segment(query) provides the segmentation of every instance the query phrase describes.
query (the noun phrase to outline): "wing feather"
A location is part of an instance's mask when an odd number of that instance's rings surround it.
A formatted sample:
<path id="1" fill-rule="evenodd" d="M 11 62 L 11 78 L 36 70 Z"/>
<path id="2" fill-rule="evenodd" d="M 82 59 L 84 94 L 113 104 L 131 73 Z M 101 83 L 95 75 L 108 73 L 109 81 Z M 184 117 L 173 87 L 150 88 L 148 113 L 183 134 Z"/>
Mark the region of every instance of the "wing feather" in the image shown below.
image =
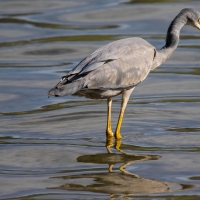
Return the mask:
<path id="1" fill-rule="evenodd" d="M 118 89 L 127 88 L 135 86 L 144 80 L 149 73 L 150 70 L 152 66 L 154 57 L 154 48 L 144 49 L 140 48 L 142 49 L 136 51 L 134 55 L 130 56 L 123 57 L 123 59 L 117 59 L 105 64 L 101 67 L 91 72 L 85 77 L 87 81 L 87 88 L 92 89 L 99 89 L 97 88 L 106 89 Z"/>
<path id="2" fill-rule="evenodd" d="M 133 87 L 145 79 L 149 72 L 152 66 L 155 55 L 155 48 L 150 44 L 146 41 L 141 38 L 134 38 L 134 37 L 116 41 L 108 44 L 98 49 L 84 59 L 72 70 L 65 76 L 61 80 L 56 86 L 49 91 L 49 96 L 55 95 L 58 96 L 73 94 L 85 88 L 88 89 L 121 89 L 126 88 Z"/>
<path id="3" fill-rule="evenodd" d="M 77 74 L 81 73 L 81 74 L 92 71 L 103 65 L 109 60 L 114 60 L 128 56 L 133 55 L 135 54 L 133 53 L 139 49 L 151 48 L 155 48 L 153 46 L 146 41 L 141 38 L 133 37 L 132 38 L 128 38 L 115 41 L 103 46 L 92 53 L 80 62 L 75 68 L 70 71 L 67 75 Z"/>

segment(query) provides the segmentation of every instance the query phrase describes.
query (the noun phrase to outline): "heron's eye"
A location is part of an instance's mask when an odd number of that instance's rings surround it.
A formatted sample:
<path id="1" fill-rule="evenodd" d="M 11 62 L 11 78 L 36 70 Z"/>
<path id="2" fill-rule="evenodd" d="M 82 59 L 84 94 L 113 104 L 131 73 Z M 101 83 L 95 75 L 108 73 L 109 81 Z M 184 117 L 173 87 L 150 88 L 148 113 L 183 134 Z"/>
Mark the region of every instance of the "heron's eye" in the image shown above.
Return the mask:
<path id="1" fill-rule="evenodd" d="M 200 17 L 198 20 L 198 23 L 200 23 Z"/>

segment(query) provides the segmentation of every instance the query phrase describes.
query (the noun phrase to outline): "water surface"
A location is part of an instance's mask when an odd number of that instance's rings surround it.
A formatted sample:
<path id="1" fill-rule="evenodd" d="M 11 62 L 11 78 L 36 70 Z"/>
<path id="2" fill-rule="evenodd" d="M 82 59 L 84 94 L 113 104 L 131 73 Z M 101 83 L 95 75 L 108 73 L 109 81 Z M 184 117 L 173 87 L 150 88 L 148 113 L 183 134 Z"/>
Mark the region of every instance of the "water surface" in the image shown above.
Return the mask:
<path id="1" fill-rule="evenodd" d="M 16 0 L 2 0 L 0 4 L 0 127 L 0 199 L 13 199 L 17 200 L 28 199 L 36 200 L 43 199 L 124 199 L 195 200 L 200 199 L 200 127 L 199 123 L 200 117 L 200 81 L 199 77 L 200 73 L 199 57 L 200 47 L 200 32 L 192 27 L 184 27 L 181 32 L 179 47 L 167 62 L 150 74 L 147 79 L 136 88 L 131 96 L 125 115 L 122 128 L 123 139 L 118 141 L 106 141 L 105 135 L 106 113 L 106 100 L 91 100 L 76 97 L 52 98 L 47 99 L 46 94 L 49 89 L 57 83 L 61 76 L 77 65 L 81 59 L 97 48 L 114 40 L 133 36 L 142 37 L 159 49 L 164 45 L 166 31 L 170 22 L 182 8 L 193 7 L 200 11 L 199 1 L 180 0 L 164 1 L 103 1 L 86 0 L 82 1 L 52 1 L 38 0 L 34 1 Z M 113 129 L 116 124 L 121 102 L 119 97 L 114 98 L 112 116 Z M 107 152 L 106 146 L 110 146 L 111 153 Z"/>

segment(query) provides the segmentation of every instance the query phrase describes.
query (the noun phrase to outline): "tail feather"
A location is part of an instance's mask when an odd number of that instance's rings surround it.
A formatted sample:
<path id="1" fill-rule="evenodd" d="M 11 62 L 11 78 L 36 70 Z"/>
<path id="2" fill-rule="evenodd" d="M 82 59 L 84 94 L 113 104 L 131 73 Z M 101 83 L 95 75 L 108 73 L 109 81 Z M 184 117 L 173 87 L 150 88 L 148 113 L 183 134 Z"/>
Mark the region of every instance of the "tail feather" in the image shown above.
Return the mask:
<path id="1" fill-rule="evenodd" d="M 85 87 L 85 80 L 84 78 L 80 78 L 76 80 L 75 81 L 63 84 L 62 85 L 62 81 L 60 82 L 53 88 L 48 92 L 48 97 L 52 96 L 56 96 L 56 97 L 60 96 L 64 96 L 73 94 Z"/>

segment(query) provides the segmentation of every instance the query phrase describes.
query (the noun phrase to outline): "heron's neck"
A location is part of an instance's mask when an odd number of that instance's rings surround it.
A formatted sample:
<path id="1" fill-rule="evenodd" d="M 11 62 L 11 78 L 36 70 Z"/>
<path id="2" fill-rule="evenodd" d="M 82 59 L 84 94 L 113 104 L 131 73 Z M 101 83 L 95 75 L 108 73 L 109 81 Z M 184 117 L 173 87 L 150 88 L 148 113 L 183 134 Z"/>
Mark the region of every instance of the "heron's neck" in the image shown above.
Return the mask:
<path id="1" fill-rule="evenodd" d="M 157 67 L 163 63 L 166 59 L 170 57 L 173 52 L 177 47 L 179 42 L 179 37 L 181 28 L 187 23 L 187 18 L 183 15 L 179 14 L 171 23 L 168 29 L 166 39 L 166 43 L 164 47 L 157 51 L 156 50 L 156 55 L 153 66 L 153 69 Z"/>

